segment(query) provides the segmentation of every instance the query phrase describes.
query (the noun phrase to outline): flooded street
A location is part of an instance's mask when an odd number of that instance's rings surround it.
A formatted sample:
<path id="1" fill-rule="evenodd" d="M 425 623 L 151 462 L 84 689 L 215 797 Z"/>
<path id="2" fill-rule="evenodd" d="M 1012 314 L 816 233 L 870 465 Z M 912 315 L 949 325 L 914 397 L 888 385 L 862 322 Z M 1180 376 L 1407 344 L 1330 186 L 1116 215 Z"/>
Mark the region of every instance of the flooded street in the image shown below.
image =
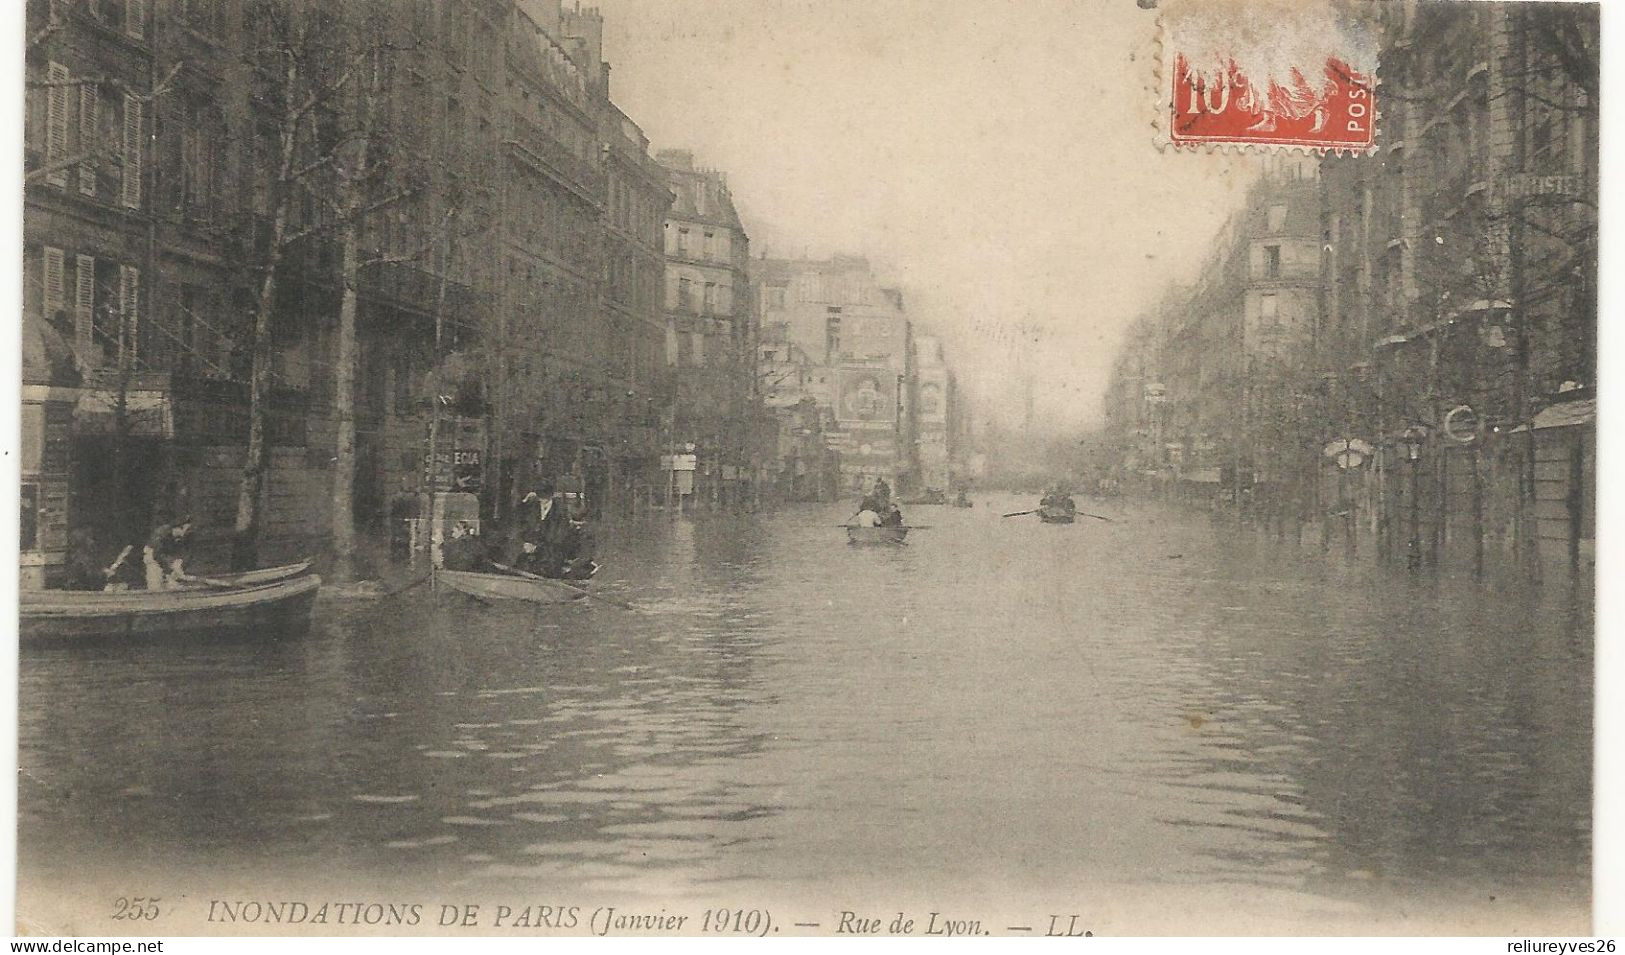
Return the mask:
<path id="1" fill-rule="evenodd" d="M 1127 501 L 1081 501 L 1084 509 L 1121 518 L 1059 527 L 998 515 L 1032 505 L 1005 497 L 966 509 L 911 507 L 907 547 L 848 547 L 842 505 L 802 505 L 752 517 L 651 520 L 602 532 L 597 599 L 543 608 L 483 604 L 424 586 L 375 603 L 319 602 L 309 636 L 285 641 L 25 651 L 21 663 L 20 876 L 46 883 L 90 871 L 132 893 L 131 874 L 182 871 L 201 886 L 265 879 L 268 866 L 295 885 L 331 873 L 376 873 L 380 883 L 476 896 L 514 886 L 538 903 L 573 892 L 655 900 L 834 897 L 899 889 L 939 899 L 1025 887 L 1087 901 L 1109 886 L 1139 887 L 1161 898 L 1238 888 L 1308 917 L 1320 908 L 1367 920 L 1423 889 L 1440 898 L 1512 898 L 1584 912 L 1589 894 L 1592 627 L 1588 598 L 1548 593 L 1542 602 L 1466 582 L 1435 583 L 1210 523 L 1205 517 Z"/>

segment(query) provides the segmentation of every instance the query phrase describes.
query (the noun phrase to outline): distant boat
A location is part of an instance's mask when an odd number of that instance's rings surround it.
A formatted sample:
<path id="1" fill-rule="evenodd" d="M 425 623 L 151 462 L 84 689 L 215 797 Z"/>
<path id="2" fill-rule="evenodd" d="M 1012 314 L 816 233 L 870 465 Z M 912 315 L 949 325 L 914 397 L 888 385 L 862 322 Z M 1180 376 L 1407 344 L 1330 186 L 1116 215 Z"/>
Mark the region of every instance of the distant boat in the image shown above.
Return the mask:
<path id="1" fill-rule="evenodd" d="M 944 505 L 948 503 L 947 495 L 939 489 L 931 488 L 914 497 L 901 500 L 901 504 L 913 506 L 918 505 Z"/>
<path id="2" fill-rule="evenodd" d="M 322 581 L 319 576 L 286 576 L 282 579 L 243 586 L 195 588 L 178 590 L 105 592 L 53 590 L 25 591 L 20 594 L 20 636 L 22 643 L 46 645 L 83 640 L 168 637 L 183 634 L 221 635 L 250 630 L 261 633 L 291 635 L 308 629 L 311 606 Z M 299 564 L 251 572 L 255 574 L 280 573 Z"/>
<path id="3" fill-rule="evenodd" d="M 904 544 L 910 526 L 896 525 L 869 527 L 854 525 L 845 525 L 848 532 L 849 544 L 862 545 L 891 545 L 895 546 Z"/>
<path id="4" fill-rule="evenodd" d="M 1051 505 L 1042 505 L 1036 511 L 1041 522 L 1055 524 L 1070 524 L 1075 522 L 1075 509 L 1069 509 L 1061 506 Z"/>
<path id="5" fill-rule="evenodd" d="M 584 591 L 561 580 L 530 575 L 522 576 L 518 574 L 440 570 L 434 572 L 435 581 L 455 591 L 483 600 L 512 600 L 544 604 L 562 604 L 581 598 L 586 595 Z"/>

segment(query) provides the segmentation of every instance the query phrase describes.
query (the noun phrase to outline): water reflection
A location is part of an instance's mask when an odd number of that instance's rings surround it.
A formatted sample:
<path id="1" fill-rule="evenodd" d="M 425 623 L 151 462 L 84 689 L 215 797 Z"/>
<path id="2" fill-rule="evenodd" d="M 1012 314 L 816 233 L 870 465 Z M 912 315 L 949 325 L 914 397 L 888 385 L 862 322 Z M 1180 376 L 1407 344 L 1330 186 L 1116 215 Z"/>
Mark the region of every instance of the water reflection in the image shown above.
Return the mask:
<path id="1" fill-rule="evenodd" d="M 185 856 L 218 871 L 381 872 L 442 887 L 524 884 L 693 892 L 766 880 L 811 892 L 852 879 L 965 886 L 1003 877 L 1049 883 L 1230 884 L 1357 900 L 1423 888 L 1532 886 L 1584 902 L 1589 861 L 1591 642 L 1586 600 L 1539 603 L 1467 583 L 1429 583 L 1230 532 L 1149 507 L 1116 504 L 1121 524 L 1041 525 L 984 505 L 972 511 L 922 507 L 914 520 L 931 523 L 903 548 L 853 548 L 842 543 L 839 507 L 610 529 L 598 593 L 638 609 L 591 601 L 543 609 L 486 604 L 424 588 L 376 604 L 321 603 L 313 633 L 299 641 L 30 652 L 23 658 L 20 738 L 22 870 L 48 873 L 100 852 L 133 864 Z"/>

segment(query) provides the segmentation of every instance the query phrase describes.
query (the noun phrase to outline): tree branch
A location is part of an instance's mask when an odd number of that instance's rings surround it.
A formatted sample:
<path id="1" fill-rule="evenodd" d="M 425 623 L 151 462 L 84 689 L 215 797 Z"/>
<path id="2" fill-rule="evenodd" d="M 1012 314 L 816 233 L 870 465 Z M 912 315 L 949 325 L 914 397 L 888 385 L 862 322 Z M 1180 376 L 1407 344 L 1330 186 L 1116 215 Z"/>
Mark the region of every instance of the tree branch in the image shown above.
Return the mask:
<path id="1" fill-rule="evenodd" d="M 459 211 L 454 206 L 445 213 L 439 226 L 413 250 L 397 254 L 376 256 L 364 259 L 359 263 L 360 267 L 382 264 L 397 264 L 415 260 L 436 246 L 446 237 L 446 230 Z"/>

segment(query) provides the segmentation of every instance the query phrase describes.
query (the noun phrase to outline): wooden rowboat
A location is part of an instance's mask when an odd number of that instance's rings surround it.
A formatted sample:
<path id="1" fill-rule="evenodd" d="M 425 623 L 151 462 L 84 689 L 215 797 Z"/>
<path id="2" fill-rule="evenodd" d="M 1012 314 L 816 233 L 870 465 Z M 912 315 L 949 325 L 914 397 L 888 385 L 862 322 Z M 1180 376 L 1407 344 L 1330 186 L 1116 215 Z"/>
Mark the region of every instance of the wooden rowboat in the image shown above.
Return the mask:
<path id="1" fill-rule="evenodd" d="M 483 600 L 514 600 L 545 604 L 559 604 L 582 598 L 586 595 L 582 590 L 560 580 L 503 573 L 489 573 L 438 569 L 434 573 L 435 582 L 457 592 Z"/>
<path id="2" fill-rule="evenodd" d="M 89 591 L 25 591 L 20 594 L 20 636 L 22 643 L 47 645 L 82 640 L 162 638 L 181 634 L 218 635 L 249 630 L 270 635 L 294 635 L 308 628 L 311 607 L 322 580 L 316 575 L 306 575 L 245 587 L 105 593 Z"/>
<path id="3" fill-rule="evenodd" d="M 867 527 L 852 525 L 845 525 L 848 532 L 849 544 L 864 545 L 891 545 L 895 546 L 904 544 L 910 527 L 902 525 Z"/>
<path id="4" fill-rule="evenodd" d="M 1075 512 L 1062 507 L 1050 506 L 1042 506 L 1036 511 L 1041 522 L 1055 524 L 1070 524 L 1075 522 Z"/>

